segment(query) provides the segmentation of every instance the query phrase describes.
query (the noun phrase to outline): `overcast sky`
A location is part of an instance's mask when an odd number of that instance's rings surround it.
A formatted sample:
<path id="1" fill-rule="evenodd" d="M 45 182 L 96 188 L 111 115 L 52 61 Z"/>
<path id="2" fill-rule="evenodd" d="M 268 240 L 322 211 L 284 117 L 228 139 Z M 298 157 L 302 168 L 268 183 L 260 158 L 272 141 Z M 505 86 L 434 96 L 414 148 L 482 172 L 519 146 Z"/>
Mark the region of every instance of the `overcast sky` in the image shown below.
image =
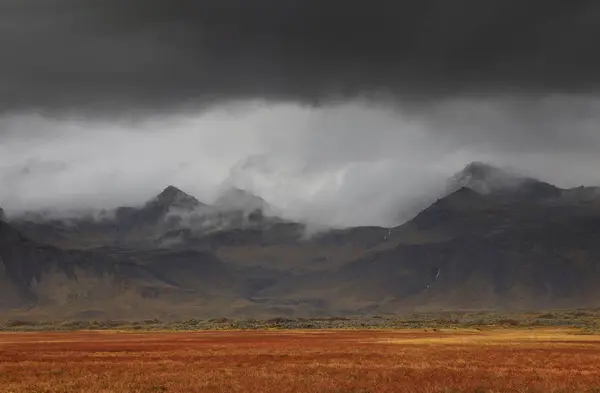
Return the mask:
<path id="1" fill-rule="evenodd" d="M 391 224 L 402 214 L 438 192 L 446 178 L 474 159 L 505 165 L 564 187 L 600 183 L 600 54 L 595 50 L 600 32 L 600 3 L 596 1 L 429 0 L 411 1 L 199 0 L 120 0 L 0 0 L 0 173 L 0 204 L 8 213 L 41 208 L 96 208 L 141 203 L 171 183 L 208 202 L 227 184 L 254 191 L 292 216 L 335 225 Z"/>

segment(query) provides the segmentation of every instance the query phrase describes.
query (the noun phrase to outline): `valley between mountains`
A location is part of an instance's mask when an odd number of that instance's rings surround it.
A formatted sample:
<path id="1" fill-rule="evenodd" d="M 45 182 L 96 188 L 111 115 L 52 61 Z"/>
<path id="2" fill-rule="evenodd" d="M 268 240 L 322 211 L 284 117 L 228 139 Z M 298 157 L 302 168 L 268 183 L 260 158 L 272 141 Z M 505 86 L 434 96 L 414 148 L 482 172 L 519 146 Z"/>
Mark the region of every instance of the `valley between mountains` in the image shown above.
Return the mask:
<path id="1" fill-rule="evenodd" d="M 600 187 L 561 188 L 481 163 L 471 163 L 449 181 L 445 193 L 423 204 L 428 206 L 408 221 L 392 228 L 356 227 L 309 233 L 306 224 L 280 217 L 276 208 L 261 198 L 236 188 L 226 192 L 210 206 L 171 185 L 142 206 L 126 207 L 71 219 L 60 219 L 37 211 L 15 216 L 0 211 L 0 311 L 7 316 L 26 316 L 32 319 L 111 319 L 240 317 L 370 315 L 420 310 L 479 309 L 484 310 L 600 307 Z"/>

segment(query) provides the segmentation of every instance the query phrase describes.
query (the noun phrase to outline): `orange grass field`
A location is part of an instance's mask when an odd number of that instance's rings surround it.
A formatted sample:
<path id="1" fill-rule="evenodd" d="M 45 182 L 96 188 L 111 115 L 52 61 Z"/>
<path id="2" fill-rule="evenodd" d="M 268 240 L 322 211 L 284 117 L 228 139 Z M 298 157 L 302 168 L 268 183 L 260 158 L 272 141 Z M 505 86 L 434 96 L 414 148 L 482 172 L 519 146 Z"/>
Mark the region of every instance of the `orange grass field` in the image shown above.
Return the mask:
<path id="1" fill-rule="evenodd" d="M 464 330 L 429 332 L 423 330 L 253 331 L 193 332 L 180 333 L 82 332 L 48 333 L 0 333 L 0 391 L 17 393 L 68 392 L 254 392 L 545 392 L 600 392 L 600 336 L 580 334 L 575 330 L 539 329 L 497 329 L 493 330 Z"/>

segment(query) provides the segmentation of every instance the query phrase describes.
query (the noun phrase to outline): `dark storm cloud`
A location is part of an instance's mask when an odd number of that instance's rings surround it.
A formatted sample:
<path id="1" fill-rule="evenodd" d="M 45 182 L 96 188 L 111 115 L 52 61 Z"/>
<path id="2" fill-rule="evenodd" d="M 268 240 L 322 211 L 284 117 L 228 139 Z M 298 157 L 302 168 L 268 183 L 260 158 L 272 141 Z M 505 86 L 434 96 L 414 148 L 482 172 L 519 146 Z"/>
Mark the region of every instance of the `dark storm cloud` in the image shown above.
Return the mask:
<path id="1" fill-rule="evenodd" d="M 89 111 L 100 113 L 139 110 L 169 110 L 188 105 L 210 105 L 232 100 L 259 98 L 270 100 L 318 103 L 379 94 L 402 102 L 475 95 L 535 95 L 595 92 L 600 86 L 600 53 L 595 49 L 600 32 L 600 2 L 593 0 L 550 1 L 546 0 L 418 0 L 411 1 L 241 0 L 0 0 L 0 112 L 33 110 L 82 113 Z"/>

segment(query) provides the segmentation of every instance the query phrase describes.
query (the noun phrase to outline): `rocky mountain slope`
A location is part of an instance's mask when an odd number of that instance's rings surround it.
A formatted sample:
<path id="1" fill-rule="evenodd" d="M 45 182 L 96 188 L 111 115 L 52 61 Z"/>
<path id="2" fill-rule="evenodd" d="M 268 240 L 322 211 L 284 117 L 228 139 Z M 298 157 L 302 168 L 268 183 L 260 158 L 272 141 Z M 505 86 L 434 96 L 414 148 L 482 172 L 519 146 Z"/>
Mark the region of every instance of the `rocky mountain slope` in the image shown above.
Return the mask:
<path id="1" fill-rule="evenodd" d="M 211 306 L 216 303 L 211 300 L 236 298 L 243 295 L 244 289 L 237 280 L 234 273 L 212 254 L 197 251 L 157 250 L 132 250 L 108 248 L 101 248 L 86 250 L 67 250 L 31 241 L 8 223 L 0 220 L 0 310 L 27 311 L 32 314 L 58 317 L 97 316 L 127 317 L 148 315 L 156 313 L 169 314 L 185 313 L 186 307 Z"/>
<path id="2" fill-rule="evenodd" d="M 473 163 L 448 181 L 448 192 L 409 221 L 394 228 L 362 227 L 326 231 L 308 236 L 305 225 L 278 217 L 275 209 L 265 201 L 242 190 L 231 190 L 209 206 L 171 185 L 141 207 L 121 208 L 97 218 L 84 218 L 68 221 L 36 219 L 31 215 L 0 222 L 1 309 L 7 313 L 82 318 L 95 316 L 112 317 L 188 316 L 203 317 L 223 316 L 320 315 L 396 312 L 418 309 L 490 309 L 600 306 L 600 189 L 593 187 L 566 189 L 480 163 Z"/>

